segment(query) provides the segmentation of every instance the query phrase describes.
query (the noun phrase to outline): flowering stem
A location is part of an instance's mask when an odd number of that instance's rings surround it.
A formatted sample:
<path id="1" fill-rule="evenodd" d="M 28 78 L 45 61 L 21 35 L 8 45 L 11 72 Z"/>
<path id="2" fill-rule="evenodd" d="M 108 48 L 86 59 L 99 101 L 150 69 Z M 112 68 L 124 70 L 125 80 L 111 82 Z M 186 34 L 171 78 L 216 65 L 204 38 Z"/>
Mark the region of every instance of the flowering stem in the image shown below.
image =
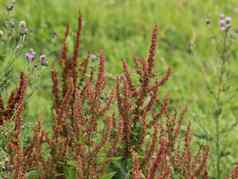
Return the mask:
<path id="1" fill-rule="evenodd" d="M 215 178 L 220 179 L 221 177 L 221 150 L 220 145 L 221 147 L 221 140 L 220 142 L 221 137 L 220 124 L 221 114 L 222 116 L 223 105 L 221 100 L 223 89 L 224 91 L 224 77 L 226 73 L 226 64 L 228 61 L 227 53 L 228 49 L 227 50 L 228 31 L 225 31 L 223 41 L 223 47 L 221 57 L 221 63 L 218 79 L 218 88 L 217 93 L 215 99 L 215 109 L 214 113 L 215 131 L 215 142 L 216 160 L 216 169 L 217 177 Z"/>

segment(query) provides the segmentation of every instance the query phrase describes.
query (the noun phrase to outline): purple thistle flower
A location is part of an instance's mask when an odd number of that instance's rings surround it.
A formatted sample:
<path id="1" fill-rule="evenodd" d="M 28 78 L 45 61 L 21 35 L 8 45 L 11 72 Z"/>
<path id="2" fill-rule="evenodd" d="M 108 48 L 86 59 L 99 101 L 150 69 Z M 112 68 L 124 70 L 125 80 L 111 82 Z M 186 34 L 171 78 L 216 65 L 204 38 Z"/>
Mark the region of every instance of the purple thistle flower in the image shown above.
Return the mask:
<path id="1" fill-rule="evenodd" d="M 219 22 L 220 28 L 220 29 L 222 32 L 227 31 L 231 28 L 231 24 L 232 18 L 229 16 L 225 16 L 223 13 L 222 15 L 221 13 Z"/>
<path id="2" fill-rule="evenodd" d="M 26 60 L 29 62 L 30 62 L 34 61 L 36 53 L 33 49 L 30 49 L 29 52 L 28 51 L 25 55 Z"/>
<path id="3" fill-rule="evenodd" d="M 225 21 L 224 19 L 220 19 L 220 23 L 219 21 L 221 31 L 225 31 L 226 30 L 226 26 Z"/>

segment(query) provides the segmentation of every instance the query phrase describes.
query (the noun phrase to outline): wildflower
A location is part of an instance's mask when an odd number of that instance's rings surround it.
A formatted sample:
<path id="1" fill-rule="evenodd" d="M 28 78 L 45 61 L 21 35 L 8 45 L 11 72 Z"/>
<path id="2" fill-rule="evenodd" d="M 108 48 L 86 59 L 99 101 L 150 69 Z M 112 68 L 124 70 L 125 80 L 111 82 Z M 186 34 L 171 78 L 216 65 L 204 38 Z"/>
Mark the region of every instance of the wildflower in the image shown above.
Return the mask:
<path id="1" fill-rule="evenodd" d="M 43 53 L 41 53 L 40 58 L 40 64 L 43 66 L 47 66 L 48 65 L 46 59 L 46 55 Z"/>
<path id="2" fill-rule="evenodd" d="M 229 16 L 225 16 L 223 13 L 222 15 L 221 13 L 219 22 L 220 28 L 220 29 L 222 32 L 227 31 L 230 29 L 231 25 L 232 18 Z"/>
<path id="3" fill-rule="evenodd" d="M 28 33 L 28 29 L 25 21 L 20 21 L 19 24 L 20 35 L 26 35 Z"/>
<path id="4" fill-rule="evenodd" d="M 220 23 L 220 29 L 221 31 L 225 31 L 226 29 L 226 24 L 224 19 L 220 19 L 219 25 Z"/>
<path id="5" fill-rule="evenodd" d="M 30 49 L 29 52 L 28 51 L 25 55 L 25 59 L 26 58 L 28 62 L 32 62 L 35 58 L 36 52 L 32 49 Z"/>

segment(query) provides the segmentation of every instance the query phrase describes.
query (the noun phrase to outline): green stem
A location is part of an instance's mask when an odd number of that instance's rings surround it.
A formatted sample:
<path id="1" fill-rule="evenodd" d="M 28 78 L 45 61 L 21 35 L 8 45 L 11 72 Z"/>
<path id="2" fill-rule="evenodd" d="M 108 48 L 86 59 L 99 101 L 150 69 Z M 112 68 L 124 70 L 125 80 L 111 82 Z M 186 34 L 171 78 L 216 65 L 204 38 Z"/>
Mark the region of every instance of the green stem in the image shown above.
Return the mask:
<path id="1" fill-rule="evenodd" d="M 220 155 L 220 125 L 219 118 L 217 118 L 215 122 L 216 124 L 216 165 L 217 179 L 220 179 L 221 175 L 220 164 L 220 158 L 221 160 Z"/>
<path id="2" fill-rule="evenodd" d="M 220 122 L 222 111 L 223 105 L 221 101 L 222 93 L 224 89 L 224 78 L 226 70 L 226 64 L 228 61 L 226 54 L 228 49 L 227 50 L 227 45 L 228 31 L 226 31 L 224 35 L 223 42 L 223 48 L 221 56 L 221 63 L 218 79 L 218 87 L 217 94 L 215 100 L 216 105 L 215 110 L 214 116 L 215 120 L 214 119 L 215 125 L 215 142 L 216 160 L 216 171 L 217 179 L 221 179 L 221 148 L 220 150 L 221 143 L 220 138 L 221 140 L 220 126 Z"/>

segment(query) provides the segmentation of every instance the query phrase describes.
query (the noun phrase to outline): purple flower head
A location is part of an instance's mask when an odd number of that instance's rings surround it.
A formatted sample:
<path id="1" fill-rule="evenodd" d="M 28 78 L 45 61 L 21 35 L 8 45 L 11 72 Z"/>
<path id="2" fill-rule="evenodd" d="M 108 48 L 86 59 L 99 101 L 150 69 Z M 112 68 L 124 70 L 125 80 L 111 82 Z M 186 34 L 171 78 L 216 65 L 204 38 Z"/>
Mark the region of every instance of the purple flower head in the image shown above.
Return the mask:
<path id="1" fill-rule="evenodd" d="M 225 31 L 226 27 L 226 24 L 224 19 L 220 19 L 220 23 L 219 21 L 221 31 Z"/>
<path id="2" fill-rule="evenodd" d="M 231 24 L 232 18 L 230 16 L 226 16 L 223 14 L 219 16 L 221 17 L 220 18 L 219 23 L 220 29 L 222 32 L 227 31 L 231 28 Z"/>
<path id="3" fill-rule="evenodd" d="M 25 55 L 26 60 L 29 62 L 30 62 L 34 61 L 36 53 L 33 49 L 30 49 L 29 52 L 28 51 Z"/>
<path id="4" fill-rule="evenodd" d="M 46 59 L 46 55 L 43 53 L 41 53 L 40 58 L 40 64 L 43 66 L 47 66 L 48 65 Z"/>

